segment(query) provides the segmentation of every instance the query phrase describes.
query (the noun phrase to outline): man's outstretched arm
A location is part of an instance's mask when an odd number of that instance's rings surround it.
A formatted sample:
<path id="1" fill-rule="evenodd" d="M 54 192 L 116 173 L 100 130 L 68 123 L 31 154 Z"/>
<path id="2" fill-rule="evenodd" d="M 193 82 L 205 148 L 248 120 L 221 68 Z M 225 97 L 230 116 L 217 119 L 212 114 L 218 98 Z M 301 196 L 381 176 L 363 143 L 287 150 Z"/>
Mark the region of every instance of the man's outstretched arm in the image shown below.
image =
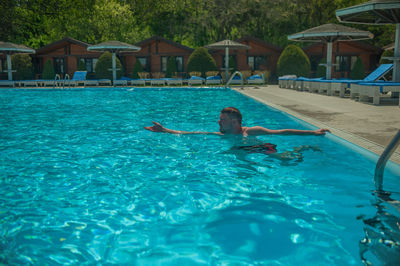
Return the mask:
<path id="1" fill-rule="evenodd" d="M 154 124 L 153 126 L 149 127 L 143 127 L 146 129 L 153 132 L 169 133 L 174 134 L 206 134 L 221 135 L 221 133 L 217 132 L 196 132 L 182 131 L 169 129 L 164 127 L 159 123 L 153 121 L 152 123 Z"/>
<path id="2" fill-rule="evenodd" d="M 327 131 L 328 132 L 331 132 L 327 129 L 309 130 L 285 129 L 277 130 L 274 130 L 268 129 L 260 126 L 257 126 L 253 127 L 249 127 L 247 130 L 247 134 L 250 135 L 267 135 L 271 134 L 288 135 L 325 135 Z"/>

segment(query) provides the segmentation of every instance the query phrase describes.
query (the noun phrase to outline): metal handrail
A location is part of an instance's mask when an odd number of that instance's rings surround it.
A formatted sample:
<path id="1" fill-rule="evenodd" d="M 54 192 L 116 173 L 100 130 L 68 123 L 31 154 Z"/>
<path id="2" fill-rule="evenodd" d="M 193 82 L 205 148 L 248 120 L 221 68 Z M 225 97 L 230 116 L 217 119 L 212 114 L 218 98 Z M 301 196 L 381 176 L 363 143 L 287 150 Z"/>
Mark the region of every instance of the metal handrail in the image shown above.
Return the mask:
<path id="1" fill-rule="evenodd" d="M 236 75 L 237 74 L 239 74 L 241 78 L 241 84 L 243 87 L 243 76 L 241 72 L 239 71 L 235 71 L 230 78 L 226 84 L 227 87 Z"/>
<path id="2" fill-rule="evenodd" d="M 399 145 L 400 143 L 400 130 L 398 130 L 397 134 L 396 134 L 388 145 L 383 152 L 380 157 L 376 165 L 375 172 L 374 180 L 375 184 L 375 187 L 377 191 L 382 191 L 383 175 L 385 166 L 390 157 Z"/>
<path id="3" fill-rule="evenodd" d="M 67 84 L 70 85 L 71 80 L 69 74 L 65 74 L 64 80 L 63 83 L 63 89 L 64 89 L 66 81 L 70 82 Z"/>
<path id="4" fill-rule="evenodd" d="M 56 86 L 57 80 L 60 80 L 61 82 L 61 78 L 59 74 L 56 74 L 55 77 L 53 85 L 53 90 Z"/>

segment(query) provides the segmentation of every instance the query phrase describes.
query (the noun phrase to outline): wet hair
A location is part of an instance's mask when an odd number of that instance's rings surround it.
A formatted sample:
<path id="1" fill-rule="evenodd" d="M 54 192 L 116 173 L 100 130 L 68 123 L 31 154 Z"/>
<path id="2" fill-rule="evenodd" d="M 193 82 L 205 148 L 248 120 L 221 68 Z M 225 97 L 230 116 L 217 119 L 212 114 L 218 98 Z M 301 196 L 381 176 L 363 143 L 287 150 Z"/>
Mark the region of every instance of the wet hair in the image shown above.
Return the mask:
<path id="1" fill-rule="evenodd" d="M 233 107 L 228 107 L 224 108 L 221 112 L 222 113 L 230 115 L 228 116 L 235 119 L 237 119 L 241 124 L 242 120 L 242 116 L 240 112 L 237 108 Z"/>

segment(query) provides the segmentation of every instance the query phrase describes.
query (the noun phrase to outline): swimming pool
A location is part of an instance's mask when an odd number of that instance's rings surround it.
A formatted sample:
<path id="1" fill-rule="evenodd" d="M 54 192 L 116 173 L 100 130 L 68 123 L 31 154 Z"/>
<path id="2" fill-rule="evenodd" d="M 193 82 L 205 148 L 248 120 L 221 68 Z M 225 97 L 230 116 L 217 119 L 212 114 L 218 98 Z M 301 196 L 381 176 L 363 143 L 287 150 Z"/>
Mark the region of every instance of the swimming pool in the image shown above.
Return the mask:
<path id="1" fill-rule="evenodd" d="M 342 141 L 332 136 L 261 136 L 258 140 L 276 144 L 278 152 L 291 154 L 295 147 L 313 147 L 284 160 L 257 153 L 243 155 L 230 151 L 237 140 L 217 136 L 160 134 L 143 130 L 155 120 L 169 128 L 186 130 L 217 131 L 219 112 L 225 106 L 235 106 L 242 111 L 245 126 L 260 125 L 270 128 L 291 128 L 306 129 L 311 126 L 228 89 L 141 89 L 5 90 L 0 91 L 1 176 L 0 193 L 0 264 L 94 264 L 177 265 L 231 264 L 306 265 L 362 265 L 361 256 L 375 264 L 399 260 L 399 213 L 393 200 L 400 200 L 400 181 L 396 166 L 386 170 L 384 178 L 384 189 L 392 192 L 390 201 L 373 195 L 373 175 L 375 164 L 365 152 L 360 153 L 341 144 Z"/>

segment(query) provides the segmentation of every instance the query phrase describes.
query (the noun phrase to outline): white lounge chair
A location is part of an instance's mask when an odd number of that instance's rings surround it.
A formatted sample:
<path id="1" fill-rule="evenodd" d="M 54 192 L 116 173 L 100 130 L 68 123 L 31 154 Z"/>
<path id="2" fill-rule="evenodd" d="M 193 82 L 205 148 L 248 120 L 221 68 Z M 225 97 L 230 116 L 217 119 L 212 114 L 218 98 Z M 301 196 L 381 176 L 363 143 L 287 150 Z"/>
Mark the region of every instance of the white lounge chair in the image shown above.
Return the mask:
<path id="1" fill-rule="evenodd" d="M 390 82 L 372 82 L 370 83 L 356 83 L 351 85 L 350 96 L 353 100 L 358 96 L 360 102 L 363 101 L 369 101 L 370 98 L 372 98 L 372 103 L 375 105 L 379 105 L 383 97 L 387 98 L 386 94 L 389 92 L 400 94 L 400 83 Z M 400 106 L 400 101 L 399 104 Z"/>
<path id="2" fill-rule="evenodd" d="M 206 77 L 205 82 L 206 85 L 218 85 L 222 84 L 222 77 L 220 75 L 216 75 L 214 76 L 210 76 Z"/>
<path id="3" fill-rule="evenodd" d="M 265 81 L 264 74 L 259 75 L 257 74 L 258 75 L 253 75 L 247 78 L 247 84 L 265 84 Z"/>
<path id="4" fill-rule="evenodd" d="M 14 87 L 15 85 L 14 81 L 5 80 L 1 80 L 0 82 L 0 86 L 9 87 Z"/>
<path id="5" fill-rule="evenodd" d="M 198 85 L 203 85 L 205 81 L 205 79 L 201 77 L 195 76 L 191 76 L 191 78 L 187 79 L 188 84 L 189 86 Z"/>

